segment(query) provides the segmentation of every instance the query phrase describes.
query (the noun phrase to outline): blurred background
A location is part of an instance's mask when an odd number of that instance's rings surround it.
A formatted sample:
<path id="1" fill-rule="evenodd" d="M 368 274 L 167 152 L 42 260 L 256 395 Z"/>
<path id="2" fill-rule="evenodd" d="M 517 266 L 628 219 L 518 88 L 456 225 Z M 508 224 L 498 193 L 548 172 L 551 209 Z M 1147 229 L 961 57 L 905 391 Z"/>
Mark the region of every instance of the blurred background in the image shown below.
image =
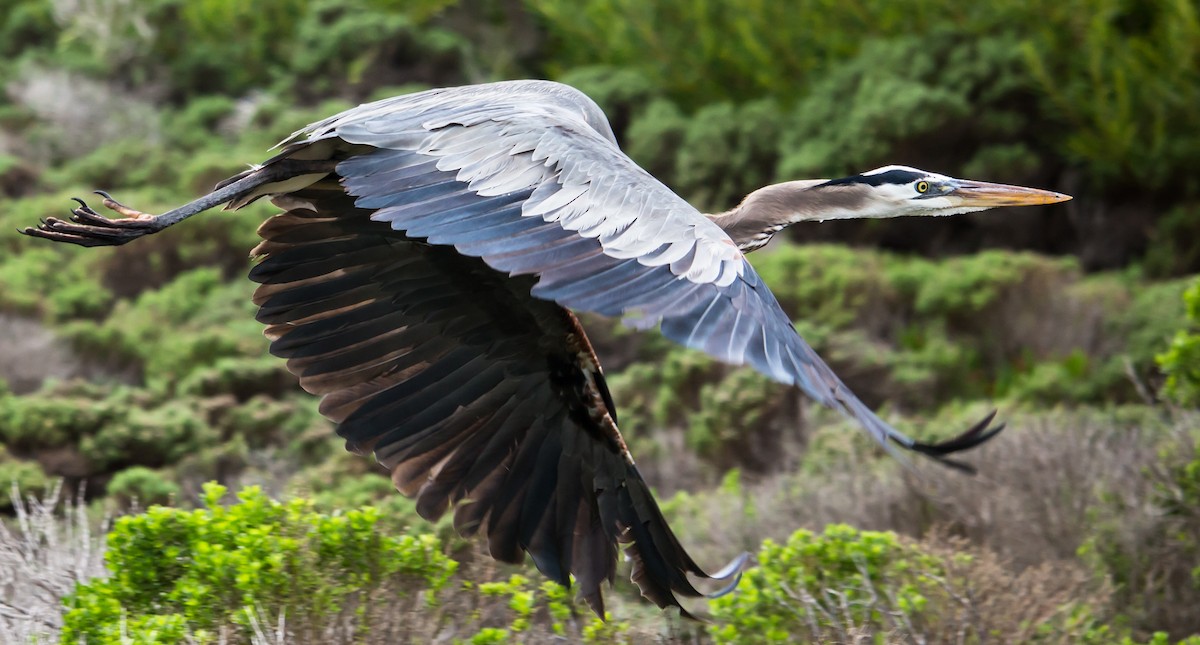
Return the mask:
<path id="1" fill-rule="evenodd" d="M 1171 642 L 1200 632 L 1200 281 L 1200 10 L 1194 0 L 1038 0 L 968 4 L 949 0 L 655 0 L 0 0 L 0 234 L 0 483 L 1 543 L 0 638 L 63 633 L 64 643 L 150 628 L 161 643 L 226 635 L 238 642 L 327 642 L 354 618 L 348 639 L 591 640 L 595 642 L 845 642 Z M 1075 195 L 1068 204 L 960 216 L 801 225 L 751 258 L 804 335 L 854 390 L 901 430 L 924 439 L 954 435 L 996 407 L 1010 430 L 969 457 L 981 472 L 975 478 L 886 458 L 849 424 L 766 379 L 595 317 L 585 321 L 605 365 L 626 437 L 683 542 L 707 568 L 747 549 L 763 562 L 735 595 L 707 607 L 720 621 L 711 627 L 664 619 L 618 579 L 609 623 L 593 622 L 531 568 L 496 568 L 441 524 L 424 523 L 369 461 L 349 455 L 281 362 L 268 356 L 245 277 L 268 204 L 201 217 L 125 248 L 88 250 L 31 240 L 15 233 L 100 188 L 149 213 L 180 205 L 269 154 L 267 148 L 308 122 L 368 100 L 431 87 L 533 77 L 570 82 L 600 103 L 628 155 L 700 209 L 720 212 L 766 182 L 851 174 L 895 162 L 960 177 L 1046 188 Z M 366 533 L 428 538 L 423 555 L 391 550 L 333 566 L 318 547 L 272 546 L 263 552 L 335 572 L 331 580 L 275 579 L 272 596 L 230 572 L 166 601 L 163 579 L 80 588 L 64 606 L 59 597 L 102 569 L 103 538 L 113 516 L 134 513 L 115 528 L 112 562 L 139 565 L 219 538 L 216 480 L 234 491 L 253 484 L 272 498 L 301 500 L 310 529 L 371 503 Z M 308 607 L 310 637 L 249 627 L 248 603 L 270 618 L 335 586 L 346 600 L 328 615 Z M 383 588 L 347 586 L 336 572 L 411 557 L 433 567 L 435 551 L 459 564 L 421 573 L 385 570 Z M 141 510 L 150 504 L 199 509 L 190 528 L 169 533 Z M 250 492 L 226 527 L 226 533 L 250 532 L 272 503 Z M 394 600 L 413 587 L 442 609 Z M 346 609 L 375 603 L 390 619 Z M 452 631 L 441 616 L 474 617 Z M 185 604 L 187 595 L 228 600 Z"/>

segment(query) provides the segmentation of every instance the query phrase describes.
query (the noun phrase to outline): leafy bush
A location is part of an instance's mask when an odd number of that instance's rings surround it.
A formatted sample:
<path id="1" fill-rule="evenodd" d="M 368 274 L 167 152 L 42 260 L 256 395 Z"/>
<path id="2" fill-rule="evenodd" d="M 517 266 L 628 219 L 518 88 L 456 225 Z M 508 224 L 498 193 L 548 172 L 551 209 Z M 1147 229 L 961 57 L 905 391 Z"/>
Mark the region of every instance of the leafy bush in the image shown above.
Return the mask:
<path id="1" fill-rule="evenodd" d="M 560 639 L 574 638 L 583 643 L 632 643 L 629 623 L 612 621 L 611 613 L 606 622 L 590 613 L 581 616 L 575 603 L 570 597 L 570 591 L 551 581 L 534 582 L 522 575 L 514 574 L 505 580 L 475 584 L 468 582 L 464 583 L 464 589 L 475 589 L 482 598 L 500 600 L 508 611 L 499 618 L 494 617 L 484 622 L 496 622 L 501 626 L 484 626 L 466 641 L 473 645 L 511 642 L 515 639 L 527 640 L 535 619 L 541 617 L 553 638 Z"/>
<path id="2" fill-rule="evenodd" d="M 64 261 L 70 256 L 59 249 L 42 247 L 0 259 L 0 308 L 21 312 L 39 314 L 51 320 L 63 320 L 75 318 L 92 318 L 103 314 L 112 306 L 113 295 L 100 281 L 99 277 L 88 263 Z"/>
<path id="3" fill-rule="evenodd" d="M 1078 582 L 1067 582 L 1073 575 L 1047 566 L 1015 576 L 1005 571 L 995 557 L 985 553 L 965 553 L 960 542 L 947 547 L 932 543 L 911 543 L 891 533 L 860 531 L 845 525 L 830 525 L 819 535 L 803 529 L 792 534 L 783 545 L 767 539 L 758 553 L 759 566 L 749 571 L 736 592 L 710 602 L 716 622 L 708 632 L 719 643 L 791 643 L 806 636 L 814 642 L 849 642 L 860 639 L 881 641 L 952 642 L 996 638 L 999 642 L 1094 643 L 1110 642 L 1112 631 L 1097 621 L 1095 600 L 1079 593 L 1085 588 Z"/>
<path id="4" fill-rule="evenodd" d="M 27 491 L 39 491 L 46 488 L 51 481 L 36 462 L 25 461 L 13 457 L 4 446 L 0 444 L 0 510 L 11 508 L 14 501 L 11 495 L 13 489 Z"/>
<path id="5" fill-rule="evenodd" d="M 1200 18 L 1194 1 L 1176 0 L 1146 4 L 1130 4 L 1115 0 L 1086 0 L 1045 7 L 1047 28 L 1038 29 L 1025 47 L 1026 58 L 1048 105 L 1071 127 L 1063 132 L 1066 155 L 1085 164 L 1099 185 L 1136 186 L 1140 189 L 1183 184 L 1193 196 L 1199 187 L 1186 169 L 1200 164 L 1200 149 L 1197 145 L 1200 117 L 1189 107 L 1200 101 L 1200 70 L 1192 63 L 1200 54 Z"/>
<path id="6" fill-rule="evenodd" d="M 1200 281 L 1198 281 L 1183 295 L 1189 322 L 1188 328 L 1177 332 L 1168 350 L 1157 357 L 1158 364 L 1166 376 L 1165 390 L 1167 394 L 1181 404 L 1195 406 L 1200 405 Z"/>
<path id="7" fill-rule="evenodd" d="M 5 421 L 0 427 L 0 437 L 6 445 L 19 450 L 30 450 L 46 447 L 56 447 L 77 442 L 83 437 L 97 433 L 108 424 L 122 416 L 123 412 L 113 402 L 102 400 L 98 401 L 89 394 L 98 394 L 97 389 L 86 389 L 71 396 L 68 389 L 52 389 L 46 391 L 40 396 L 19 397 L 11 394 L 0 394 L 0 415 Z"/>
<path id="8" fill-rule="evenodd" d="M 844 525 L 832 525 L 820 536 L 804 529 L 793 533 L 784 545 L 766 540 L 758 554 L 759 566 L 746 574 L 737 593 L 714 600 L 710 605 L 719 624 L 709 631 L 721 643 L 791 642 L 814 624 L 825 629 L 837 629 L 846 624 L 860 629 L 890 631 L 899 627 L 892 612 L 898 609 L 907 621 L 920 615 L 930 603 L 926 595 L 933 590 L 932 577 L 945 575 L 940 564 L 935 558 L 899 541 L 895 534 L 859 531 Z"/>
<path id="9" fill-rule="evenodd" d="M 269 500 L 256 486 L 241 490 L 236 504 L 221 506 L 226 489 L 216 484 L 205 485 L 200 509 L 189 511 L 155 506 L 140 514 L 119 519 L 108 536 L 105 559 L 111 576 L 81 583 L 63 600 L 67 610 L 61 635 L 62 643 L 177 642 L 253 642 L 266 629 L 288 642 L 418 641 L 453 633 L 461 643 L 538 642 L 631 643 L 640 641 L 627 622 L 600 620 L 571 598 L 572 591 L 553 582 L 498 572 L 492 567 L 455 579 L 460 564 L 443 553 L 443 542 L 432 535 L 412 528 L 396 537 L 386 511 L 372 507 L 322 514 L 303 498 L 284 503 Z M 152 478 L 154 474 L 137 473 L 129 479 Z"/>
<path id="10" fill-rule="evenodd" d="M 218 268 L 204 267 L 186 272 L 160 289 L 143 293 L 134 301 L 122 300 L 103 324 L 87 323 L 70 325 L 64 330 L 79 350 L 114 363 L 138 367 L 148 385 L 163 391 L 171 391 L 195 371 L 213 366 L 224 357 L 261 356 L 265 346 L 260 326 L 254 319 L 249 293 L 252 287 L 243 281 L 225 282 Z"/>
<path id="11" fill-rule="evenodd" d="M 179 494 L 180 490 L 175 483 L 164 477 L 162 473 L 140 466 L 136 466 L 118 472 L 107 485 L 107 495 L 122 507 L 128 507 L 135 503 L 142 506 L 170 504 Z"/>
<path id="12" fill-rule="evenodd" d="M 919 36 L 867 41 L 856 55 L 830 65 L 796 106 L 778 143 L 781 156 L 776 177 L 842 176 L 888 163 L 907 148 L 916 147 L 919 152 L 902 152 L 899 158 L 936 167 L 965 166 L 973 175 L 1018 177 L 1037 170 L 1038 158 L 1033 152 L 1013 145 L 1011 137 L 1027 124 L 1027 116 L 1007 106 L 1022 89 L 1022 63 L 1016 37 L 1004 34 L 981 37 L 953 29 Z M 971 146 L 954 145 L 952 136 L 971 136 Z M 973 157 L 952 157 L 962 151 L 973 153 Z M 994 145 L 1004 146 L 1003 155 L 993 150 Z"/>
<path id="13" fill-rule="evenodd" d="M 0 416 L 6 420 L 0 427 L 0 440 L 15 449 L 32 452 L 44 451 L 56 455 L 51 461 L 54 475 L 78 477 L 100 474 L 131 465 L 163 466 L 218 443 L 220 437 L 206 421 L 198 401 L 193 399 L 165 400 L 145 391 L 124 387 L 107 388 L 83 383 L 72 383 L 49 388 L 30 396 L 0 395 Z"/>
<path id="14" fill-rule="evenodd" d="M 1160 450 L 1160 464 L 1153 473 L 1153 488 L 1148 500 L 1148 522 L 1130 522 L 1129 500 L 1114 491 L 1106 495 L 1094 514 L 1105 512 L 1106 520 L 1097 522 L 1092 534 L 1079 550 L 1079 555 L 1102 575 L 1112 580 L 1116 587 L 1114 605 L 1129 625 L 1142 634 L 1162 629 L 1177 637 L 1189 634 L 1200 634 L 1200 445 L 1193 433 L 1180 435 Z"/>
<path id="15" fill-rule="evenodd" d="M 379 600 L 388 598 L 387 612 L 415 611 L 423 605 L 437 603 L 437 595 L 457 569 L 457 563 L 442 554 L 439 542 L 431 536 L 385 536 L 375 529 L 379 513 L 369 507 L 336 516 L 320 516 L 303 500 L 281 503 L 270 500 L 257 488 L 244 489 L 233 506 L 221 506 L 225 488 L 214 484 L 204 487 L 203 508 L 192 512 L 155 506 L 142 515 L 120 518 L 109 535 L 106 559 L 112 577 L 79 584 L 66 602 L 62 642 L 118 643 L 130 638 L 139 642 L 174 643 L 188 637 L 204 643 L 221 635 L 236 641 L 250 641 L 256 624 L 272 624 L 285 616 L 289 634 L 316 637 L 338 620 L 349 620 L 363 638 L 372 618 L 381 611 Z M 399 608 L 395 598 L 407 597 Z"/>

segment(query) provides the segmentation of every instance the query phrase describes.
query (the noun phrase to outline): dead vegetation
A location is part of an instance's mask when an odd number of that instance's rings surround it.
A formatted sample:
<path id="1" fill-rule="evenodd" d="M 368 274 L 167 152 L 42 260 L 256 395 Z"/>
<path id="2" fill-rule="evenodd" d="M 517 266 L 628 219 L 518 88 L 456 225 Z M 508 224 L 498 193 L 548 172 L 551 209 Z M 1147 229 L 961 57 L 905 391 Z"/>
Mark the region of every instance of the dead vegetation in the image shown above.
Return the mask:
<path id="1" fill-rule="evenodd" d="M 64 492 L 61 482 L 40 499 L 26 491 L 13 490 L 12 496 L 15 518 L 0 523 L 0 641 L 7 643 L 43 642 L 41 638 L 50 639 L 62 624 L 62 598 L 73 590 L 75 584 L 104 574 L 104 537 L 109 525 L 107 517 L 97 523 L 89 518 L 82 494 L 75 498 Z"/>

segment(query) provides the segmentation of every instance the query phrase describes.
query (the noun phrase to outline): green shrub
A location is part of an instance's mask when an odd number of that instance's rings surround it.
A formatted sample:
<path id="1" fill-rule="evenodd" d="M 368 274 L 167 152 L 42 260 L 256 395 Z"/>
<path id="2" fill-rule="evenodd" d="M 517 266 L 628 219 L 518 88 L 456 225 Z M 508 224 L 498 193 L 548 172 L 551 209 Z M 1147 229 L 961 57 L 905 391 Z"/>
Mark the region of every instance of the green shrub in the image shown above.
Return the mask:
<path id="1" fill-rule="evenodd" d="M 1120 645 L 1160 645 L 1171 645 L 1172 641 L 1167 633 L 1159 631 L 1154 633 L 1148 641 L 1137 641 L 1129 637 L 1122 638 Z M 1176 645 L 1200 645 L 1200 636 L 1190 636 L 1176 642 Z"/>
<path id="2" fill-rule="evenodd" d="M 545 623 L 553 639 L 593 644 L 604 643 L 620 644 L 637 642 L 629 633 L 630 623 L 613 621 L 611 613 L 607 617 L 607 622 L 588 612 L 582 616 L 569 590 L 551 581 L 534 582 L 524 575 L 513 574 L 506 580 L 476 584 L 464 582 L 464 589 L 475 589 L 481 598 L 501 601 L 507 610 L 499 618 L 493 617 L 484 622 L 498 622 L 500 626 L 485 625 L 465 642 L 473 645 L 519 641 L 529 634 L 536 618 Z"/>
<path id="3" fill-rule="evenodd" d="M 219 358 L 208 365 L 194 369 L 178 383 L 178 392 L 184 395 L 210 397 L 229 394 L 241 402 L 257 396 L 279 397 L 296 389 L 296 378 L 288 372 L 284 362 L 264 352 L 257 356 L 240 356 Z"/>
<path id="4" fill-rule="evenodd" d="M 784 545 L 767 539 L 758 554 L 758 567 L 747 572 L 737 592 L 710 602 L 717 624 L 710 628 L 710 634 L 720 643 L 791 643 L 814 624 L 829 631 L 843 628 L 842 621 L 865 630 L 886 632 L 897 628 L 895 612 L 901 612 L 905 620 L 918 620 L 929 604 L 928 594 L 936 589 L 931 578 L 945 574 L 939 560 L 899 540 L 894 534 L 856 530 L 846 525 L 832 525 L 819 535 L 803 529 L 792 534 Z"/>
<path id="5" fill-rule="evenodd" d="M 435 524 L 427 521 L 416 512 L 416 501 L 398 493 L 384 469 L 372 460 L 345 451 L 341 440 L 327 438 L 333 433 L 325 432 L 321 436 L 330 451 L 324 460 L 306 469 L 293 478 L 288 489 L 289 493 L 311 499 L 316 511 L 336 514 L 339 509 L 369 505 L 380 510 L 381 526 L 390 531 L 436 535 L 451 552 L 456 552 L 470 544 L 453 529 L 453 513 L 444 514 Z"/>
<path id="6" fill-rule="evenodd" d="M 775 443 L 774 437 L 761 437 L 770 430 L 771 421 L 776 417 L 777 408 L 786 394 L 785 390 L 760 373 L 750 370 L 733 370 L 718 381 L 701 385 L 698 393 L 699 407 L 686 415 L 688 426 L 687 441 L 690 448 L 721 466 L 744 464 L 767 470 L 779 455 L 770 449 L 763 455 L 747 454 L 747 443 L 753 446 Z M 769 457 L 764 464 L 762 457 Z"/>
<path id="7" fill-rule="evenodd" d="M 91 262 L 86 258 L 76 261 L 77 254 L 63 249 L 43 246 L 38 248 L 31 248 L 22 253 L 0 257 L 0 308 L 31 314 L 38 314 L 48 319 L 59 321 L 76 318 L 94 318 L 106 313 L 112 304 L 113 294 L 102 283 Z M 36 223 L 36 217 L 25 224 Z M 57 204 L 62 209 L 66 204 Z"/>
<path id="8" fill-rule="evenodd" d="M 1188 169 L 1200 163 L 1200 148 L 1197 144 L 1200 116 L 1190 107 L 1200 102 L 1200 69 L 1193 63 L 1200 54 L 1200 21 L 1194 1 L 1174 0 L 1147 4 L 1127 3 L 1117 0 L 1087 0 L 1042 7 L 1044 11 L 1030 12 L 1044 17 L 1046 26 L 1035 31 L 1025 46 L 1026 59 L 1047 104 L 1069 127 L 1062 132 L 1066 155 L 1089 168 L 1089 175 L 1102 185 L 1144 189 L 1168 185 L 1187 185 L 1194 196 L 1198 187 Z"/>
<path id="9" fill-rule="evenodd" d="M 1200 444 L 1194 434 L 1175 437 L 1160 447 L 1158 464 L 1149 476 L 1153 486 L 1143 499 L 1131 498 L 1117 485 L 1114 491 L 1101 491 L 1100 503 L 1091 512 L 1097 519 L 1088 539 L 1078 550 L 1078 555 L 1100 575 L 1110 579 L 1115 586 L 1114 609 L 1136 633 L 1146 634 L 1158 630 L 1165 630 L 1177 636 L 1200 633 L 1200 475 Z M 1146 505 L 1145 509 L 1129 508 L 1139 502 Z M 1131 521 L 1139 515 L 1146 518 L 1141 521 Z"/>
<path id="10" fill-rule="evenodd" d="M 92 189 L 106 189 L 121 198 L 125 192 L 118 189 L 149 185 L 174 186 L 178 180 L 178 168 L 184 159 L 178 152 L 164 145 L 164 142 L 141 138 L 118 139 L 86 153 L 69 157 L 48 175 L 47 181 L 53 185 L 72 188 L 88 196 L 92 206 L 99 211 L 99 198 L 88 194 Z"/>
<path id="11" fill-rule="evenodd" d="M 915 543 L 888 532 L 861 531 L 845 525 L 830 525 L 819 535 L 803 529 L 792 534 L 784 544 L 764 540 L 758 555 L 758 567 L 749 570 L 735 592 L 709 602 L 715 621 L 707 630 L 717 643 L 852 642 L 988 642 L 1109 643 L 1120 630 L 1110 629 L 1098 620 L 1102 600 L 1077 576 L 1075 568 L 1061 563 L 1031 568 L 1017 575 L 992 553 L 967 549 L 964 541 L 941 541 L 936 537 Z"/>
<path id="12" fill-rule="evenodd" d="M 107 495 L 122 507 L 129 507 L 135 502 L 144 507 L 152 505 L 167 505 L 178 497 L 180 490 L 176 484 L 165 477 L 161 472 L 140 466 L 136 466 L 118 472 L 107 485 Z"/>
<path id="13" fill-rule="evenodd" d="M 399 611 L 394 598 L 406 595 L 409 610 L 435 602 L 458 565 L 442 554 L 438 539 L 428 535 L 389 537 L 376 530 L 379 512 L 369 507 L 334 516 L 318 515 L 302 499 L 286 503 L 273 502 L 255 487 L 242 490 L 235 505 L 221 506 L 225 488 L 211 483 L 204 488 L 203 508 L 191 512 L 162 507 L 119 519 L 109 536 L 106 559 L 112 577 L 81 583 L 64 601 L 67 608 L 61 637 L 63 643 L 178 642 L 187 637 L 203 643 L 222 637 L 243 642 L 251 640 L 254 620 L 272 625 L 283 614 L 292 633 L 316 636 L 339 619 L 349 619 L 362 630 L 376 611 Z M 377 603 L 386 597 L 388 606 L 382 610 Z"/>
<path id="14" fill-rule="evenodd" d="M 213 428 L 206 423 L 194 400 L 181 399 L 169 401 L 151 409 L 125 408 L 121 416 L 106 424 L 93 433 L 81 438 L 79 448 L 88 458 L 94 468 L 105 470 L 131 463 L 159 466 L 170 464 L 219 442 L 219 437 Z"/>
<path id="15" fill-rule="evenodd" d="M 1158 364 L 1166 376 L 1165 391 L 1170 397 L 1182 404 L 1192 406 L 1200 406 L 1200 281 L 1197 281 L 1184 295 L 1184 299 L 1189 323 L 1187 328 L 1177 332 L 1167 350 L 1157 356 Z"/>
<path id="16" fill-rule="evenodd" d="M 253 318 L 254 308 L 250 300 L 251 285 L 243 280 L 225 281 L 218 267 L 203 267 L 184 272 L 160 289 L 143 292 L 134 300 L 122 300 L 103 323 L 75 323 L 65 327 L 64 332 L 82 353 L 120 365 L 135 366 L 142 373 L 147 384 L 161 391 L 172 391 L 195 372 L 211 368 L 223 359 L 233 357 L 262 357 L 266 344 L 261 335 L 262 327 Z"/>
<path id="17" fill-rule="evenodd" d="M 388 6 L 369 0 L 350 1 L 310 2 L 291 39 L 295 43 L 289 67 L 293 77 L 285 80 L 296 94 L 308 98 L 323 98 L 334 94 L 362 99 L 375 87 L 388 81 L 436 80 L 428 73 L 413 75 L 411 70 L 436 70 L 436 76 L 449 86 L 460 73 L 467 44 L 461 35 L 428 23 L 428 18 L 456 0 L 428 0 Z"/>
<path id="18" fill-rule="evenodd" d="M 1015 157 L 1027 168 L 1032 153 L 1023 147 L 1013 148 L 1012 138 L 1026 123 L 1028 117 L 1004 105 L 1022 88 L 1022 64 L 1016 38 L 1004 33 L 982 37 L 959 30 L 942 29 L 929 34 L 882 40 L 867 40 L 854 57 L 831 63 L 811 85 L 810 91 L 797 104 L 778 143 L 781 155 L 776 177 L 843 176 L 895 160 L 896 151 L 916 142 L 923 148 L 946 132 L 969 130 L 977 143 L 966 151 L 957 146 L 944 146 L 960 154 L 967 151 L 975 156 L 955 158 L 948 152 L 926 153 L 924 158 L 940 166 L 969 164 L 975 171 L 994 176 L 999 172 L 1018 177 L 1007 163 Z M 989 144 L 1002 146 L 1002 151 L 993 151 Z"/>
<path id="19" fill-rule="evenodd" d="M 235 111 L 237 104 L 231 97 L 215 95 L 195 97 L 177 112 L 169 113 L 166 131 L 172 148 L 189 151 L 210 147 L 214 139 L 225 139 L 217 136 L 217 126 Z M 222 147 L 228 146 L 230 142 L 221 140 Z"/>
<path id="20" fill-rule="evenodd" d="M 51 482 L 50 478 L 45 475 L 41 467 L 35 462 L 18 459 L 10 455 L 4 445 L 0 445 L 0 511 L 10 508 L 13 503 L 12 493 L 14 485 L 18 491 L 31 492 L 38 492 L 47 488 Z"/>
<path id="21" fill-rule="evenodd" d="M 84 437 L 97 433 L 106 426 L 123 418 L 125 411 L 115 400 L 105 400 L 103 392 L 98 388 L 83 388 L 74 392 L 69 386 L 48 389 L 39 394 L 21 397 L 11 394 L 0 394 L 0 417 L 5 421 L 0 426 L 0 439 L 4 444 L 20 450 L 32 450 L 40 448 L 54 448 L 74 444 Z M 125 393 L 119 390 L 117 396 Z"/>

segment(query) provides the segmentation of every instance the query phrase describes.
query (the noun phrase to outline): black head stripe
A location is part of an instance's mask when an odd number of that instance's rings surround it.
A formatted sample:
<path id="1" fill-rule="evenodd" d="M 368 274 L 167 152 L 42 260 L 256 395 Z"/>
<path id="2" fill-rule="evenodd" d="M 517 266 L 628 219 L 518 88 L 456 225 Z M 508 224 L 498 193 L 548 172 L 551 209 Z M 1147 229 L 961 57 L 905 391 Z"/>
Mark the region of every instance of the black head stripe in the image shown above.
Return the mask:
<path id="1" fill-rule="evenodd" d="M 910 170 L 894 169 L 879 173 L 867 175 L 860 174 L 828 181 L 822 186 L 837 185 L 862 184 L 873 186 L 879 186 L 885 184 L 907 184 L 921 179 L 924 175 Z"/>

